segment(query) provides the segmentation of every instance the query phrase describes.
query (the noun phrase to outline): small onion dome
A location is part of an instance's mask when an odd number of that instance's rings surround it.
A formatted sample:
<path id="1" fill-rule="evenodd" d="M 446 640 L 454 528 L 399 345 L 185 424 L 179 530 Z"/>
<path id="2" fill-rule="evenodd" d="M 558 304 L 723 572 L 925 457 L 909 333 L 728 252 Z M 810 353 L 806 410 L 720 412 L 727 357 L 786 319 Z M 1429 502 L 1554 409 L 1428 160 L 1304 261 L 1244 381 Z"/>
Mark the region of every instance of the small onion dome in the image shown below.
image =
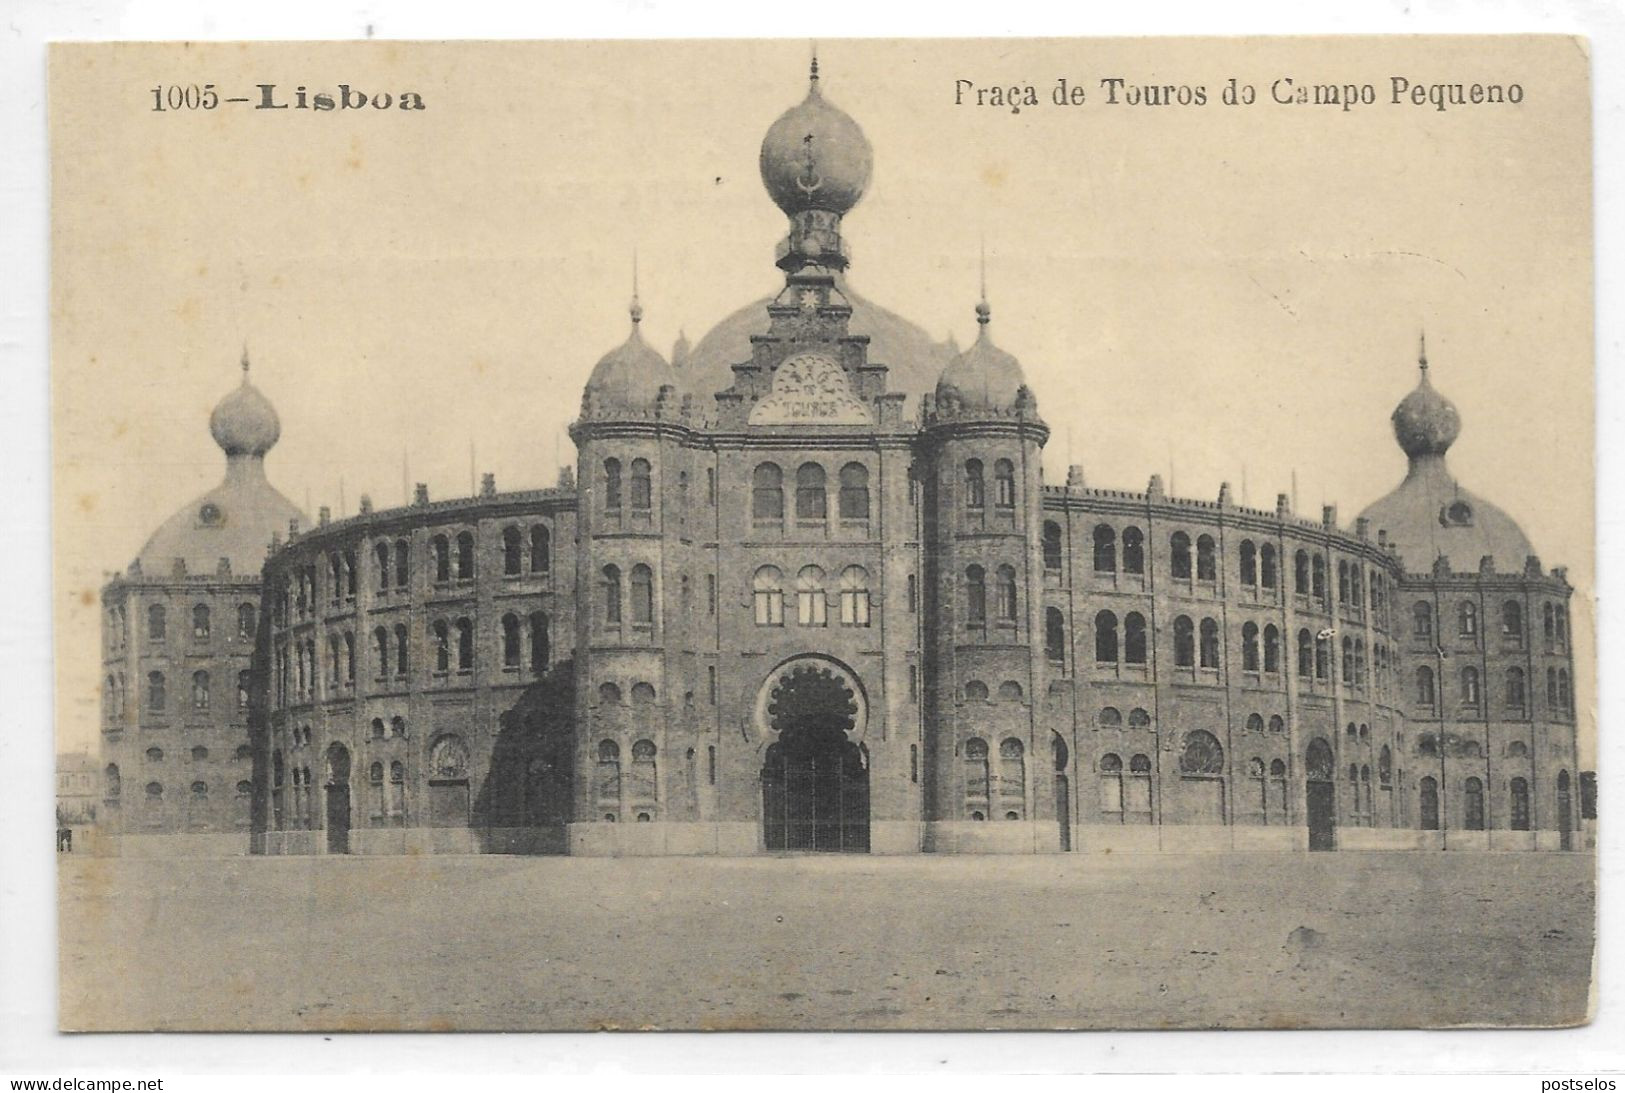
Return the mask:
<path id="1" fill-rule="evenodd" d="M 1417 387 L 1402 400 L 1392 414 L 1392 424 L 1399 446 L 1410 457 L 1443 456 L 1459 435 L 1461 428 L 1460 414 L 1454 404 L 1435 390 L 1430 382 L 1424 348 L 1420 361 L 1420 377 Z"/>
<path id="2" fill-rule="evenodd" d="M 602 357 L 593 370 L 586 386 L 587 392 L 598 406 L 607 408 L 650 409 L 657 403 L 661 387 L 679 387 L 677 374 L 663 356 L 642 339 L 640 328 L 642 309 L 635 297 L 629 311 L 633 328 L 625 342 Z"/>
<path id="3" fill-rule="evenodd" d="M 276 444 L 280 435 L 280 420 L 272 404 L 248 379 L 249 361 L 245 348 L 241 364 L 243 375 L 241 384 L 218 403 L 210 415 L 210 430 L 217 444 L 230 456 L 244 455 L 262 456 Z"/>
<path id="4" fill-rule="evenodd" d="M 936 386 L 936 399 L 943 404 L 956 403 L 966 409 L 1007 410 L 1013 408 L 1025 383 L 1021 365 L 1013 355 L 995 346 L 989 332 L 990 308 L 985 301 L 977 305 L 977 318 L 981 331 L 975 343 L 948 364 Z"/>
<path id="5" fill-rule="evenodd" d="M 844 215 L 860 200 L 869 181 L 873 164 L 872 146 L 854 119 L 822 97 L 815 59 L 807 98 L 775 120 L 762 141 L 759 164 L 762 178 L 770 197 L 789 217 L 814 208 Z"/>

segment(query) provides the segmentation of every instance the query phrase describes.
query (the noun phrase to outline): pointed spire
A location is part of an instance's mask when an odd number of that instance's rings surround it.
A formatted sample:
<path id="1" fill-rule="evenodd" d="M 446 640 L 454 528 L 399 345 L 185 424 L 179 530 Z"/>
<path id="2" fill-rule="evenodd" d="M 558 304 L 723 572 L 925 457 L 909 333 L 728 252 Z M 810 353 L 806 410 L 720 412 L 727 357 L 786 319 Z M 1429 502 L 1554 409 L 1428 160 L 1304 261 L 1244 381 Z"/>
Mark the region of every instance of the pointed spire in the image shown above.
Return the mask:
<path id="1" fill-rule="evenodd" d="M 813 42 L 809 76 L 809 92 L 817 95 L 820 81 L 817 51 L 817 43 Z"/>
<path id="2" fill-rule="evenodd" d="M 977 321 L 985 334 L 986 326 L 990 321 L 991 311 L 987 296 L 985 235 L 981 242 L 979 262 L 979 301 L 976 307 Z"/>
<path id="3" fill-rule="evenodd" d="M 250 368 L 250 362 L 247 344 L 245 339 L 242 350 L 241 361 L 241 368 L 243 375 L 243 382 L 248 382 L 248 375 Z"/>
<path id="4" fill-rule="evenodd" d="M 1419 335 L 1419 353 L 1418 360 L 1419 368 L 1425 380 L 1429 368 L 1426 351 L 1426 343 L 1425 328 L 1421 328 Z"/>
<path id="5" fill-rule="evenodd" d="M 636 246 L 632 254 L 632 296 L 629 309 L 631 320 L 635 327 L 640 324 L 643 316 L 643 309 L 640 301 L 639 290 L 638 257 Z"/>

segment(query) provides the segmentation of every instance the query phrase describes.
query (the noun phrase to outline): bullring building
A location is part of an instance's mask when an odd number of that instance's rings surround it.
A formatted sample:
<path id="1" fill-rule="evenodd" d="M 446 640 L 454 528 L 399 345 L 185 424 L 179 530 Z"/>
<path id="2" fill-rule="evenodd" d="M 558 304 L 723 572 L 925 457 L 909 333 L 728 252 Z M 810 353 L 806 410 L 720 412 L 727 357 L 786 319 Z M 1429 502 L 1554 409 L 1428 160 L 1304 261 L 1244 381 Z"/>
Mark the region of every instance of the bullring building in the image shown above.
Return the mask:
<path id="1" fill-rule="evenodd" d="M 281 425 L 248 378 L 216 408 L 211 426 L 228 459 L 225 483 L 169 519 L 104 596 L 104 822 L 131 854 L 188 844 L 272 854 L 467 852 L 615 854 L 751 854 L 782 851 L 1035 853 L 1172 849 L 1571 848 L 1580 824 L 1568 583 L 1563 569 L 1545 570 L 1514 520 L 1458 483 L 1445 460 L 1461 422 L 1426 365 L 1392 416 L 1408 475 L 1348 526 L 1331 509 L 1304 519 L 1283 494 L 1271 510 L 1168 496 L 1156 475 L 1142 493 L 1043 481 L 1046 424 L 1019 362 L 996 345 L 991 308 L 978 304 L 979 338 L 962 352 L 855 294 L 841 224 L 869 181 L 872 149 L 856 123 L 822 95 L 815 65 L 807 97 L 772 124 L 760 148 L 762 182 L 789 222 L 776 256 L 784 287 L 666 357 L 644 340 L 634 299 L 628 336 L 590 371 L 571 432 L 579 457 L 553 487 L 432 501 L 423 485 L 410 505 L 311 523 L 269 485 L 263 464 Z"/>

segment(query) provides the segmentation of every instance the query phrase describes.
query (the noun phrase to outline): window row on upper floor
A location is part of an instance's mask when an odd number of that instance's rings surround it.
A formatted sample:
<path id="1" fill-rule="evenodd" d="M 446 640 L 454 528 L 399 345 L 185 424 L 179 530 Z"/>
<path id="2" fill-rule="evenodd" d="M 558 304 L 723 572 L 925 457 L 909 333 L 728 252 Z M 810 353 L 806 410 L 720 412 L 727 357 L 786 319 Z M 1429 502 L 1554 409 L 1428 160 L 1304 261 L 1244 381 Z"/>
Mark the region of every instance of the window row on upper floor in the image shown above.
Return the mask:
<path id="1" fill-rule="evenodd" d="M 1412 634 L 1419 642 L 1430 643 L 1435 640 L 1436 616 L 1449 612 L 1449 604 L 1447 599 L 1418 599 L 1412 605 Z M 1523 648 L 1527 637 L 1522 600 L 1508 598 L 1500 604 L 1500 634 L 1504 647 Z M 1547 602 L 1542 607 L 1543 633 L 1547 651 L 1566 650 L 1569 637 L 1567 611 L 1565 605 Z M 1460 599 L 1455 605 L 1456 636 L 1463 642 L 1476 645 L 1482 636 L 1479 605 L 1476 599 Z"/>
<path id="2" fill-rule="evenodd" d="M 1467 665 L 1456 671 L 1456 707 L 1465 712 L 1477 713 L 1487 709 L 1478 666 Z M 1526 673 L 1522 667 L 1512 666 L 1502 672 L 1501 707 L 1509 713 L 1523 714 L 1528 708 L 1530 700 Z M 1422 665 L 1415 669 L 1413 697 L 1421 711 L 1431 711 L 1447 702 L 1432 666 Z M 1573 697 L 1569 673 L 1566 668 L 1548 668 L 1547 673 L 1546 702 L 1548 709 L 1573 716 Z"/>
<path id="3" fill-rule="evenodd" d="M 125 673 L 109 673 L 103 683 L 104 714 L 109 724 L 118 725 L 125 721 L 130 700 Z M 169 703 L 167 674 L 154 669 L 146 674 L 144 707 L 150 714 L 167 713 Z M 190 701 L 186 708 L 199 713 L 211 710 L 213 702 L 211 672 L 199 669 L 191 674 Z M 236 711 L 246 714 L 250 698 L 250 671 L 244 670 L 237 673 Z"/>
<path id="4" fill-rule="evenodd" d="M 829 625 L 829 608 L 832 590 L 837 604 L 837 620 L 840 626 L 865 627 L 870 626 L 871 606 L 868 571 L 862 566 L 850 565 L 841 570 L 833 591 L 823 568 L 808 564 L 798 571 L 793 588 L 796 608 L 795 617 L 797 624 L 804 627 L 824 627 Z M 783 572 L 776 566 L 767 565 L 759 568 L 752 577 L 751 590 L 754 621 L 759 626 L 785 626 L 786 583 Z"/>
<path id="5" fill-rule="evenodd" d="M 1092 531 L 1093 570 L 1100 574 L 1145 575 L 1147 562 L 1144 531 L 1133 524 L 1120 529 L 1101 522 Z M 1182 530 L 1169 535 L 1168 570 L 1173 579 L 1217 583 L 1220 566 L 1217 541 L 1209 534 L 1192 535 Z M 1387 600 L 1387 578 L 1375 568 L 1366 573 L 1360 563 L 1342 559 L 1337 562 L 1337 602 L 1362 609 L 1368 600 L 1373 607 L 1381 607 Z M 1237 546 L 1239 582 L 1245 588 L 1275 590 L 1281 581 L 1276 545 L 1243 538 Z M 1294 593 L 1325 602 L 1328 595 L 1327 562 L 1324 554 L 1300 549 L 1292 557 L 1292 584 Z M 1064 543 L 1060 523 L 1048 519 L 1042 529 L 1042 551 L 1046 571 L 1059 572 L 1064 566 Z"/>
<path id="6" fill-rule="evenodd" d="M 279 623 L 310 617 L 318 602 L 320 580 L 331 608 L 354 603 L 363 576 L 355 550 L 329 551 L 323 566 L 311 564 L 295 569 L 284 582 L 275 601 Z M 548 577 L 552 567 L 552 532 L 546 523 L 508 524 L 501 528 L 501 572 L 503 577 Z M 426 576 L 435 587 L 475 580 L 478 572 L 477 536 L 471 529 L 454 533 L 436 533 L 427 539 Z M 377 540 L 371 549 L 372 586 L 380 597 L 405 592 L 410 585 L 412 543 L 405 537 Z"/>
<path id="7" fill-rule="evenodd" d="M 796 468 L 794 476 L 793 527 L 804 530 L 827 528 L 829 521 L 829 476 L 824 466 L 816 462 L 804 462 Z M 762 462 L 755 467 L 752 476 L 751 512 L 753 529 L 783 531 L 787 525 L 785 472 L 776 462 Z M 836 484 L 836 516 L 843 526 L 867 526 L 871 513 L 869 468 L 861 462 L 848 462 L 839 469 Z"/>
<path id="8" fill-rule="evenodd" d="M 169 634 L 168 610 L 164 604 L 150 604 L 146 610 L 146 636 L 149 643 L 167 642 Z M 213 613 L 209 604 L 197 603 L 190 610 L 190 635 L 195 640 L 208 640 L 213 634 Z M 256 609 L 254 604 L 245 602 L 237 605 L 235 637 L 251 641 L 255 637 Z M 124 609 L 120 606 L 114 613 L 117 617 L 110 622 L 110 634 L 123 635 Z M 110 642 L 112 648 L 122 648 L 124 643 L 121 638 Z"/>

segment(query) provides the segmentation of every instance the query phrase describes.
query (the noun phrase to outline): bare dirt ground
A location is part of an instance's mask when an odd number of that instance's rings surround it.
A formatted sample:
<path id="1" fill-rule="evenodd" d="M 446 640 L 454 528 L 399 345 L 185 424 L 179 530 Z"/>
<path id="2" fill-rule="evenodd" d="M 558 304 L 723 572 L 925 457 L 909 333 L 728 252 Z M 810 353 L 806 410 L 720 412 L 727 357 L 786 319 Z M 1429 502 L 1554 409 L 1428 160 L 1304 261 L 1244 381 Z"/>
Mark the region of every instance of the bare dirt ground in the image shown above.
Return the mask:
<path id="1" fill-rule="evenodd" d="M 702 859 L 440 858 L 305 858 L 149 861 L 72 858 L 61 866 L 61 1028 L 70 1029 L 264 1030 L 701 1028 L 742 1029 L 1337 1027 L 1572 1024 L 1585 1020 L 1593 946 L 1594 860 L 1590 854 L 1452 854 L 1393 854 Z"/>

